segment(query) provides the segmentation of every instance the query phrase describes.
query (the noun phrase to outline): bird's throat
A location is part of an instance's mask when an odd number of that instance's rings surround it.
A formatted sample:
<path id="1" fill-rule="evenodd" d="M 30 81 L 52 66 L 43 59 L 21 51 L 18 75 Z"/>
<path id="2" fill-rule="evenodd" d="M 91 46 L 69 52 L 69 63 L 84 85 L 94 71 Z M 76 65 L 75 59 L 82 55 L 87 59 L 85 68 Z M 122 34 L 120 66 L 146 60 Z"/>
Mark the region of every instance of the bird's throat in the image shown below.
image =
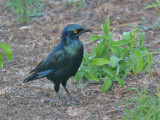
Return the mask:
<path id="1" fill-rule="evenodd" d="M 74 41 L 70 41 L 72 42 L 66 46 L 65 49 L 66 53 L 70 56 L 73 56 L 77 54 L 82 47 L 82 43 L 78 40 L 72 40 Z"/>

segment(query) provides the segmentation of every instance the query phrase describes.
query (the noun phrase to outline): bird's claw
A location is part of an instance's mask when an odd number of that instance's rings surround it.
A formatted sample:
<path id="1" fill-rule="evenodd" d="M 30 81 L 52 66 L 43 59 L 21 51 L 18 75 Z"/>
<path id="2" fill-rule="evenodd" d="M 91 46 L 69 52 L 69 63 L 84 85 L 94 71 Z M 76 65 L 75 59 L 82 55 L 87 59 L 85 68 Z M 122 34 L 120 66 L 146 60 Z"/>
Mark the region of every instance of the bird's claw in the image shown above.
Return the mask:
<path id="1" fill-rule="evenodd" d="M 75 101 L 73 102 L 79 103 L 79 100 L 75 98 L 72 96 L 71 96 L 66 100 Z"/>
<path id="2" fill-rule="evenodd" d="M 67 103 L 64 103 L 56 105 L 59 107 L 64 106 L 70 106 L 72 105 Z"/>

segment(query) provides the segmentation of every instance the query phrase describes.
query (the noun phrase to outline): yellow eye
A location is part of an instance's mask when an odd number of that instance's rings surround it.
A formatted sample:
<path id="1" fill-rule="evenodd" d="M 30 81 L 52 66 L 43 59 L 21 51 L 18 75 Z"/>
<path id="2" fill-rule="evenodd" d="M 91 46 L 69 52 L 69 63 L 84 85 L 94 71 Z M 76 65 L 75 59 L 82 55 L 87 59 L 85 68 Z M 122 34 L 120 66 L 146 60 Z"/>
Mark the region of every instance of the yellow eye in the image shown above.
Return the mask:
<path id="1" fill-rule="evenodd" d="M 75 35 L 77 32 L 77 30 L 74 30 Z"/>

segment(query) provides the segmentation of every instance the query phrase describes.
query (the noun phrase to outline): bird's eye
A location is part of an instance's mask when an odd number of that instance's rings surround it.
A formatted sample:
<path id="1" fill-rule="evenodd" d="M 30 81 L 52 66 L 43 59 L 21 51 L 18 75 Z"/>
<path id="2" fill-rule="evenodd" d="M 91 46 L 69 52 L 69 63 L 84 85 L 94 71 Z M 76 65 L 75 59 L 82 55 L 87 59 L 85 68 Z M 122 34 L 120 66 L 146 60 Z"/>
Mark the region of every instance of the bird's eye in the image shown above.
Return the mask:
<path id="1" fill-rule="evenodd" d="M 77 30 L 74 30 L 75 35 L 77 32 Z"/>

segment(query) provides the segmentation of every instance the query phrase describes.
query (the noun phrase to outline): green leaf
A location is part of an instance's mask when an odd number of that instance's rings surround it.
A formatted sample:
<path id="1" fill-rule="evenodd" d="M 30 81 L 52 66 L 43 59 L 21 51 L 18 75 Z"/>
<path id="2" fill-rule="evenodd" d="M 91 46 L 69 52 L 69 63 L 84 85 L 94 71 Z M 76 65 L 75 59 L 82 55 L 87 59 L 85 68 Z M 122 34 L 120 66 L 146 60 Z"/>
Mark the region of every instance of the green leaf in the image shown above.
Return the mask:
<path id="1" fill-rule="evenodd" d="M 120 70 L 120 66 L 118 62 L 117 66 L 117 70 L 116 75 L 118 75 Z"/>
<path id="2" fill-rule="evenodd" d="M 117 41 L 112 44 L 112 46 L 120 46 L 124 45 L 128 43 L 127 40 L 123 39 L 118 41 Z"/>
<path id="3" fill-rule="evenodd" d="M 91 57 L 95 56 L 96 44 L 95 44 L 91 51 L 90 50 L 89 56 Z"/>
<path id="4" fill-rule="evenodd" d="M 103 23 L 101 26 L 103 33 L 107 38 L 108 36 L 110 31 L 109 18 L 107 18 L 104 25 Z"/>
<path id="5" fill-rule="evenodd" d="M 114 68 L 121 59 L 115 56 L 111 56 L 109 64 Z"/>
<path id="6" fill-rule="evenodd" d="M 124 32 L 122 35 L 122 39 L 127 41 L 131 40 L 131 33 L 129 32 Z"/>
<path id="7" fill-rule="evenodd" d="M 94 36 L 90 36 L 90 38 L 89 38 L 91 42 L 95 41 L 100 39 L 100 37 L 96 35 L 92 35 Z"/>
<path id="8" fill-rule="evenodd" d="M 138 73 L 142 71 L 143 69 L 143 58 L 141 54 L 138 50 L 134 50 L 135 63 L 134 61 L 135 65 L 134 66 L 134 73 Z"/>
<path id="9" fill-rule="evenodd" d="M 102 53 L 105 48 L 105 44 L 102 43 L 100 44 L 96 47 L 96 57 L 99 57 Z"/>
<path id="10" fill-rule="evenodd" d="M 124 100 L 119 102 L 114 106 L 116 107 L 120 106 L 122 104 L 126 102 Z"/>
<path id="11" fill-rule="evenodd" d="M 105 24 L 106 34 L 109 35 L 110 29 L 109 18 L 107 18 L 105 22 Z"/>
<path id="12" fill-rule="evenodd" d="M 108 62 L 110 61 L 104 58 L 96 58 L 98 59 L 93 60 L 91 64 L 92 66 L 97 65 L 102 65 L 110 63 Z"/>
<path id="13" fill-rule="evenodd" d="M 152 68 L 151 70 L 152 57 L 153 56 L 149 55 L 147 56 L 148 66 L 149 71 L 153 78 Z"/>
<path id="14" fill-rule="evenodd" d="M 115 78 L 121 87 L 125 86 L 124 85 L 124 83 L 122 79 L 117 75 Z"/>
<path id="15" fill-rule="evenodd" d="M 150 65 L 152 62 L 152 55 L 150 53 L 148 56 L 147 54 L 147 59 L 149 60 L 147 60 Z"/>
<path id="16" fill-rule="evenodd" d="M 0 68 L 3 68 L 4 60 L 2 54 L 0 54 Z"/>
<path id="17" fill-rule="evenodd" d="M 78 87 L 81 87 L 81 81 L 84 75 L 84 71 L 79 69 L 75 76 L 75 77 L 78 82 Z"/>
<path id="18" fill-rule="evenodd" d="M 124 69 L 125 71 L 125 75 L 127 75 L 130 71 L 134 69 L 134 61 L 133 60 L 129 60 L 128 63 L 127 61 Z M 124 75 L 124 77 L 125 77 L 125 76 Z"/>
<path id="19" fill-rule="evenodd" d="M 142 33 L 139 40 L 139 47 L 142 47 L 143 46 L 143 42 L 145 37 L 145 33 Z"/>
<path id="20" fill-rule="evenodd" d="M 103 70 L 105 73 L 108 73 L 106 74 L 112 77 L 114 76 L 115 72 L 112 68 L 108 68 L 104 67 Z"/>
<path id="21" fill-rule="evenodd" d="M 122 48 L 120 52 L 120 57 L 123 58 L 125 57 L 127 52 L 128 52 L 128 48 Z"/>
<path id="22" fill-rule="evenodd" d="M 132 33 L 132 37 L 131 35 L 133 41 L 134 40 L 135 40 L 136 35 L 138 31 L 138 28 L 134 29 L 131 33 Z"/>
<path id="23" fill-rule="evenodd" d="M 85 78 L 89 80 L 90 81 L 99 81 L 99 80 L 93 73 L 92 74 L 90 70 L 88 70 L 85 72 L 84 73 Z"/>
<path id="24" fill-rule="evenodd" d="M 82 70 L 78 70 L 78 71 L 75 76 L 75 77 L 78 81 L 79 83 L 83 77 L 84 72 Z"/>
<path id="25" fill-rule="evenodd" d="M 8 2 L 4 5 L 3 9 L 5 9 L 13 4 L 9 1 L 6 1 Z"/>
<path id="26" fill-rule="evenodd" d="M 102 91 L 105 92 L 109 90 L 111 88 L 112 84 L 112 80 L 109 78 L 107 78 L 104 83 L 102 87 Z"/>
<path id="27" fill-rule="evenodd" d="M 84 52 L 83 59 L 83 63 L 85 64 L 89 64 L 89 58 L 86 52 Z"/>
<path id="28" fill-rule="evenodd" d="M 114 56 L 119 56 L 119 49 L 121 48 L 117 47 L 110 47 L 111 51 Z"/>
<path id="29" fill-rule="evenodd" d="M 1 47 L 7 57 L 10 62 L 12 59 L 12 53 L 11 49 L 9 45 L 5 43 L 0 43 L 0 49 Z"/>
<path id="30" fill-rule="evenodd" d="M 128 41 L 129 44 L 130 42 L 130 46 L 128 47 L 135 47 L 133 46 L 137 44 L 137 43 L 135 39 L 138 29 L 135 29 L 131 32 L 124 32 L 122 36 L 123 39 L 127 41 Z"/>

